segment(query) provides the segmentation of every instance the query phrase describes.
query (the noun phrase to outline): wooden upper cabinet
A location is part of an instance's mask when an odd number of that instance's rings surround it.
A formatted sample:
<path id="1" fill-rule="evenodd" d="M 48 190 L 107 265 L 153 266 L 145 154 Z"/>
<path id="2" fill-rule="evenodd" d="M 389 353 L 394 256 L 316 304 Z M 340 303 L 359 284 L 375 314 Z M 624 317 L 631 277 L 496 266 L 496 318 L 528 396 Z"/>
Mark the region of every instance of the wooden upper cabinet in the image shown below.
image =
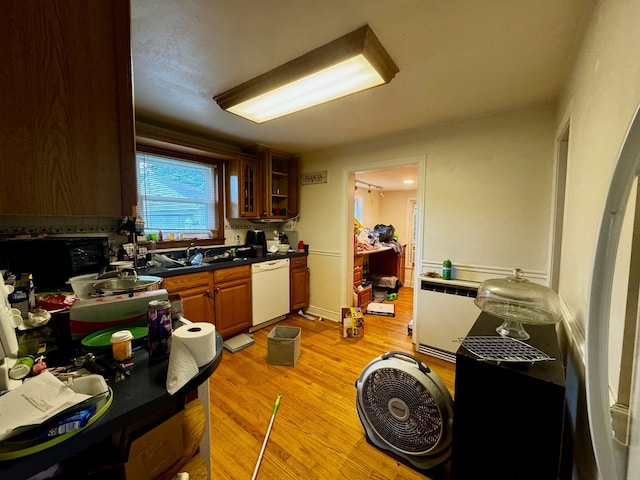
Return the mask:
<path id="1" fill-rule="evenodd" d="M 295 155 L 266 147 L 262 145 L 254 144 L 242 150 L 256 156 L 260 162 L 262 178 L 261 187 L 263 191 L 260 218 L 275 219 L 285 219 L 294 217 L 298 215 L 298 198 L 299 194 L 298 179 L 298 159 Z"/>
<path id="2" fill-rule="evenodd" d="M 84 215 L 111 216 L 132 215 L 132 209 L 137 203 L 130 39 L 130 6 L 127 0 L 102 0 L 94 3 L 78 0 L 16 1 L 3 2 L 0 24 L 0 41 L 3 51 L 3 79 L 0 91 L 0 170 L 3 186 L 0 190 L 0 214 L 33 215 Z"/>
<path id="3" fill-rule="evenodd" d="M 259 218 L 261 209 L 261 174 L 259 161 L 252 157 L 238 155 L 237 157 L 226 162 L 226 205 L 228 218 Z"/>

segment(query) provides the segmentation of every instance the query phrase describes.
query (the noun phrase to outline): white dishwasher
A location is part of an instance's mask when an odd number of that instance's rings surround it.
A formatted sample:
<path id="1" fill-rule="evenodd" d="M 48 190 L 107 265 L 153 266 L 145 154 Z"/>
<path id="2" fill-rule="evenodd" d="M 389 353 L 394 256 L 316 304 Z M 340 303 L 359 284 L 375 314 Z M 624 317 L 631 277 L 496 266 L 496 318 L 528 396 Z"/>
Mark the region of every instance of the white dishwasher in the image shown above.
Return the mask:
<path id="1" fill-rule="evenodd" d="M 252 282 L 252 300 L 253 322 L 254 327 L 264 323 L 275 319 L 279 319 L 289 313 L 290 309 L 290 262 L 289 258 L 278 259 L 251 264 Z"/>

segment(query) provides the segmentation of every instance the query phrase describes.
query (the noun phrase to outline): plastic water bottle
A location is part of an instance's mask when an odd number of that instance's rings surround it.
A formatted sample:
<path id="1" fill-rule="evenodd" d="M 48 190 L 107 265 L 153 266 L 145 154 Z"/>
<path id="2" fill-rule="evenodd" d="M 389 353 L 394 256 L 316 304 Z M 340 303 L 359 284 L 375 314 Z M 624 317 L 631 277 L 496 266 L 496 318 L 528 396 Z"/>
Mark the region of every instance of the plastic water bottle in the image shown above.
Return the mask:
<path id="1" fill-rule="evenodd" d="M 447 259 L 443 262 L 442 277 L 442 278 L 446 280 L 450 280 L 451 278 L 451 265 L 452 267 L 451 261 Z"/>

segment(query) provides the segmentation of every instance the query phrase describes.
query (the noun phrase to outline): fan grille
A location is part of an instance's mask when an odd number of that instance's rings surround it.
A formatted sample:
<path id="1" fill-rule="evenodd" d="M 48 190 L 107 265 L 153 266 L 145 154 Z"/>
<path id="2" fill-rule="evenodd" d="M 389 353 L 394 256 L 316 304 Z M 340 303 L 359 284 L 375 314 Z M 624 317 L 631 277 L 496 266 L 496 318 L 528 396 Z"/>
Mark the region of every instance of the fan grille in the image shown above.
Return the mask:
<path id="1" fill-rule="evenodd" d="M 387 442 L 394 447 L 408 453 L 423 453 L 427 452 L 437 445 L 443 433 L 443 419 L 436 401 L 424 385 L 412 375 L 404 371 L 392 368 L 380 368 L 369 375 L 365 380 L 362 390 L 363 410 L 373 429 Z"/>

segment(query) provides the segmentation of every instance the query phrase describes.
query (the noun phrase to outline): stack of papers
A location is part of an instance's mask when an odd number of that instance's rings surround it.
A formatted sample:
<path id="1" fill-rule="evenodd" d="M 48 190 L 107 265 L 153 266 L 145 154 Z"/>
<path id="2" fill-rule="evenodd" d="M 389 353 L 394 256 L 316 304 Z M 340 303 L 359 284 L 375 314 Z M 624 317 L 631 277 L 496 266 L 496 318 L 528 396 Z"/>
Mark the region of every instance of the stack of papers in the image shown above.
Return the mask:
<path id="1" fill-rule="evenodd" d="M 60 381 L 47 370 L 25 382 L 17 388 L 12 390 L 0 397 L 0 441 L 4 440 L 25 430 L 21 427 L 38 425 L 57 414 L 93 396 L 77 393 Z"/>
<path id="2" fill-rule="evenodd" d="M 367 307 L 367 313 L 369 314 L 385 316 L 395 316 L 395 305 L 388 303 L 383 303 L 371 302 Z"/>

